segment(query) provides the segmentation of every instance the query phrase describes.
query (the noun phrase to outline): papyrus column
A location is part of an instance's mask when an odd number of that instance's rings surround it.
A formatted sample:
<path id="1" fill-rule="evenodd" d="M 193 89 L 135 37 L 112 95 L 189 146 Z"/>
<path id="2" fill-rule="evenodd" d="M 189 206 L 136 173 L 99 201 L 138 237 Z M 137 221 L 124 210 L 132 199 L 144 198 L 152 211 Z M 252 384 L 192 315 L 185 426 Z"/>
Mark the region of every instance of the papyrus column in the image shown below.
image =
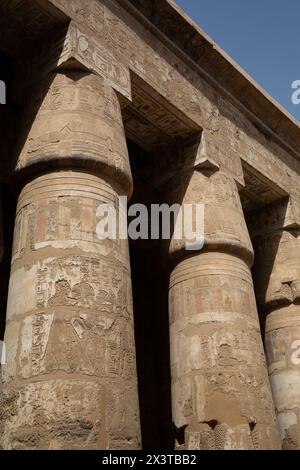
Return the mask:
<path id="1" fill-rule="evenodd" d="M 300 232 L 299 217 L 295 217 L 296 213 L 300 213 L 300 202 L 291 199 L 288 204 L 282 203 L 275 204 L 262 211 L 260 215 L 253 220 L 253 225 L 259 233 L 255 240 L 255 246 L 256 260 L 254 268 L 255 283 L 259 306 L 265 328 L 265 344 L 270 380 L 275 403 L 282 445 L 283 449 L 300 449 L 300 304 Z"/>
<path id="2" fill-rule="evenodd" d="M 118 195 L 130 195 L 132 182 L 119 102 L 115 92 L 101 77 L 80 72 L 54 74 L 41 88 L 44 96 L 35 103 L 36 113 L 17 165 L 17 171 L 29 180 L 22 190 L 18 200 L 10 281 L 5 340 L 7 352 L 7 364 L 2 370 L 1 427 L 1 442 L 4 449 L 136 449 L 140 447 L 140 433 L 129 254 L 126 240 L 100 240 L 97 235 L 97 209 L 103 202 L 118 208 Z"/>
<path id="3" fill-rule="evenodd" d="M 0 184 L 0 264 L 4 257 L 4 251 L 6 247 L 4 245 L 4 235 L 3 202 L 8 181 L 11 173 L 12 168 L 13 153 L 15 144 L 14 139 L 17 127 L 15 121 L 17 120 L 10 102 L 4 105 L 0 105 L 0 139 L 1 161 Z M 3 292 L 3 287 L 1 284 L 2 294 Z M 7 216 L 7 212 L 4 216 Z"/>
<path id="4" fill-rule="evenodd" d="M 250 269 L 253 258 L 253 252 L 246 225 L 235 180 L 221 171 L 189 171 L 172 180 L 171 201 L 186 204 L 204 203 L 205 213 L 205 245 L 201 251 L 189 252 L 184 250 L 183 242 L 173 239 L 170 246 L 170 254 L 173 265 L 170 280 L 169 305 L 173 419 L 177 433 L 177 444 L 187 449 L 278 449 L 278 438 L 276 422 L 263 348 Z"/>

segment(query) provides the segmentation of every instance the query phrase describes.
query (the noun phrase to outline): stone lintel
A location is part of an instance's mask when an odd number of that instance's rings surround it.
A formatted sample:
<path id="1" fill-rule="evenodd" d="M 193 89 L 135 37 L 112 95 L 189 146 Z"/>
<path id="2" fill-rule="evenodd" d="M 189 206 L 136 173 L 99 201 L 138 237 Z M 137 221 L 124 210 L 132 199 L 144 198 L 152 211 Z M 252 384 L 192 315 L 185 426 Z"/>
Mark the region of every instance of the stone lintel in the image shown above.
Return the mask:
<path id="1" fill-rule="evenodd" d="M 190 138 L 186 140 L 176 143 L 170 144 L 163 150 L 164 157 L 158 159 L 156 169 L 154 176 L 154 185 L 159 186 L 167 182 L 167 181 L 181 173 L 189 172 L 192 170 L 201 170 L 200 166 L 204 164 L 204 161 L 208 160 L 206 156 L 201 153 L 201 144 L 203 137 L 203 133 L 200 131 Z M 206 165 L 209 165 L 208 161 Z"/>
<path id="2" fill-rule="evenodd" d="M 215 88 L 239 109 L 264 132 L 268 133 L 278 142 L 299 158 L 300 129 L 299 122 L 293 117 L 263 89 L 230 57 L 172 0 L 163 0 L 155 2 L 149 2 L 149 0 L 116 0 L 119 4 L 137 18 L 140 22 L 144 21 L 148 28 L 152 27 L 152 31 L 181 57 L 193 69 L 207 80 Z M 56 4 L 58 0 L 50 0 Z M 64 0 L 59 0 L 60 4 Z"/>
<path id="3" fill-rule="evenodd" d="M 3 17 L 8 16 L 20 24 L 26 23 L 26 30 L 31 35 L 37 37 L 50 31 L 57 25 L 64 23 L 68 20 L 69 16 L 66 12 L 63 11 L 59 4 L 48 0 L 1 0 L 0 10 Z"/>
<path id="4" fill-rule="evenodd" d="M 207 153 L 207 150 L 205 142 L 205 136 L 203 132 L 199 132 L 189 139 L 177 145 L 171 146 L 166 149 L 164 158 L 159 160 L 154 178 L 154 185 L 159 186 L 181 173 L 183 174 L 192 170 L 196 171 L 203 172 L 208 176 L 221 169 L 222 169 L 236 181 L 238 189 L 242 188 L 244 185 L 243 179 L 237 178 L 220 165 L 218 161 Z"/>
<path id="5" fill-rule="evenodd" d="M 245 184 L 240 193 L 244 210 L 247 212 L 264 208 L 289 196 L 290 187 L 288 184 L 289 180 L 280 179 L 281 173 L 278 178 L 271 178 L 271 176 L 265 174 L 262 169 L 258 170 L 255 166 L 243 161 L 242 164 Z"/>
<path id="6" fill-rule="evenodd" d="M 32 86 L 48 74 L 57 69 L 77 68 L 89 71 L 104 77 L 112 87 L 116 91 L 127 100 L 131 100 L 131 86 L 129 69 L 124 65 L 115 59 L 113 54 L 108 49 L 79 28 L 73 21 L 66 27 L 63 27 L 59 32 L 52 36 L 50 40 L 43 44 L 31 60 L 22 60 L 18 63 L 17 68 L 22 74 L 23 78 L 23 89 L 20 90 L 19 82 L 16 87 L 16 92 L 19 97 L 27 86 Z"/>

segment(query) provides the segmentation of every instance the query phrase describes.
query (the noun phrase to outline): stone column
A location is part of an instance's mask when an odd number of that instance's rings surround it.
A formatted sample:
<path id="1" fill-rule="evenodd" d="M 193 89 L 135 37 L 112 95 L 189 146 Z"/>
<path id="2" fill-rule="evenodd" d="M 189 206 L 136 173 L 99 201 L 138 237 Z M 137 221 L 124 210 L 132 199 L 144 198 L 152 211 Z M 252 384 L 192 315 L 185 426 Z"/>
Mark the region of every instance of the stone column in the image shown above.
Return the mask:
<path id="1" fill-rule="evenodd" d="M 246 225 L 235 180 L 221 171 L 193 170 L 172 179 L 170 192 L 172 202 L 187 204 L 203 203 L 205 207 L 205 246 L 200 252 L 184 251 L 184 241 L 171 240 L 170 255 L 173 262 L 170 279 L 169 306 L 173 419 L 177 433 L 177 444 L 180 449 L 277 449 L 279 445 L 276 421 L 266 366 L 250 269 L 253 258 L 253 252 Z"/>
<path id="2" fill-rule="evenodd" d="M 4 105 L 0 105 L 0 138 L 1 160 L 0 185 L 0 263 L 2 262 L 4 255 L 4 235 L 3 212 L 3 200 L 5 195 L 5 191 L 4 187 L 6 187 L 11 173 L 14 147 L 15 142 L 14 141 L 16 129 L 16 117 L 10 102 Z M 4 295 L 3 290 L 3 285 L 0 286 L 2 290 L 1 295 Z M 4 214 L 7 219 L 8 214 Z M 2 280 L 1 284 L 3 284 Z"/>
<path id="3" fill-rule="evenodd" d="M 255 245 L 256 260 L 254 268 L 254 276 L 259 308 L 265 328 L 265 344 L 270 380 L 275 403 L 282 445 L 283 449 L 300 449 L 300 304 L 300 218 L 295 216 L 296 211 L 300 216 L 300 201 L 291 200 L 287 203 L 279 203 L 271 206 L 254 218 L 253 225 L 258 233 L 255 239 Z"/>
<path id="4" fill-rule="evenodd" d="M 115 92 L 101 77 L 78 71 L 54 74 L 43 84 L 42 91 L 30 115 L 36 114 L 17 164 L 17 171 L 28 179 L 19 197 L 16 218 L 5 338 L 7 353 L 7 364 L 2 370 L 1 427 L 1 445 L 5 449 L 140 449 L 140 432 L 129 254 L 126 240 L 100 240 L 97 236 L 97 209 L 101 203 L 108 203 L 118 209 L 118 195 L 131 195 L 132 180 L 119 102 Z"/>

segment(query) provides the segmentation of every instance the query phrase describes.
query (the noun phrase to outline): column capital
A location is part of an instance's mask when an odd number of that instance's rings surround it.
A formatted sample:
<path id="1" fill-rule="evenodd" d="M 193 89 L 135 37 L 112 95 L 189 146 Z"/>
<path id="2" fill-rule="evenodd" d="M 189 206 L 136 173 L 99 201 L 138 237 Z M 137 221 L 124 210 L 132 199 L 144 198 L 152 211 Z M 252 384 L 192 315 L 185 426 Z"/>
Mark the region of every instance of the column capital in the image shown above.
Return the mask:
<path id="1" fill-rule="evenodd" d="M 102 77 L 80 69 L 75 71 L 63 70 L 50 74 L 43 80 L 30 101 L 25 116 L 25 123 L 24 136 L 15 169 L 17 177 L 22 180 L 36 176 L 41 173 L 61 169 L 78 169 L 92 172 L 99 176 L 108 178 L 114 185 L 119 185 L 123 193 L 130 196 L 132 191 L 132 179 L 121 113 L 119 100 L 109 81 Z"/>
<path id="2" fill-rule="evenodd" d="M 283 305 L 287 305 L 299 302 L 300 294 L 300 271 L 299 267 L 300 251 L 300 200 L 294 196 L 290 196 L 274 203 L 260 210 L 253 213 L 248 223 L 249 230 L 254 241 L 255 253 L 257 261 L 254 266 L 256 285 L 257 300 L 264 310 L 270 311 Z"/>
<path id="3" fill-rule="evenodd" d="M 205 162 L 206 167 L 191 168 L 183 174 L 180 172 L 170 180 L 167 187 L 168 199 L 169 204 L 180 204 L 184 207 L 185 203 L 194 207 L 198 204 L 202 204 L 204 209 L 204 225 L 203 229 L 204 239 L 204 245 L 202 249 L 205 251 L 220 251 L 233 254 L 242 259 L 248 266 L 252 265 L 254 256 L 251 242 L 245 220 L 239 194 L 237 182 L 229 175 L 221 169 L 217 169 L 216 165 L 211 161 Z M 181 239 L 177 239 L 173 236 L 170 243 L 169 250 L 169 254 L 173 257 L 185 257 L 190 254 L 185 249 L 185 236 Z"/>
<path id="4" fill-rule="evenodd" d="M 219 162 L 217 158 L 210 154 L 207 147 L 205 131 L 198 130 L 193 136 L 179 142 L 174 142 L 174 144 L 166 146 L 164 150 L 164 158 L 157 161 L 156 171 L 154 175 L 154 184 L 159 187 L 169 183 L 172 179 L 190 172 L 192 171 L 203 172 L 208 178 L 217 171 L 222 170 L 234 179 L 238 185 L 238 188 L 243 187 L 244 183 L 240 178 L 236 178 L 227 172 L 227 171 Z"/>

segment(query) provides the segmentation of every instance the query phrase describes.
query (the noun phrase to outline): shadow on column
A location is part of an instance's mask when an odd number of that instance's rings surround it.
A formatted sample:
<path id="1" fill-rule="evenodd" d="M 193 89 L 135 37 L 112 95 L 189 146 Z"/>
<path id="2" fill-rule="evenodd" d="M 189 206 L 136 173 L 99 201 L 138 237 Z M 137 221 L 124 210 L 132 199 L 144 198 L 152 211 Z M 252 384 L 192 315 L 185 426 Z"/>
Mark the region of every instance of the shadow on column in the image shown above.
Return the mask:
<path id="1" fill-rule="evenodd" d="M 259 218 L 264 218 L 264 212 L 271 209 L 277 205 L 277 202 L 258 209 L 245 213 L 245 218 L 254 250 L 254 263 L 252 267 L 252 274 L 255 293 L 259 317 L 261 331 L 263 343 L 265 344 L 265 329 L 266 319 L 269 309 L 266 309 L 264 299 L 267 292 L 269 281 L 274 267 L 275 261 L 279 246 L 281 237 L 280 232 L 280 226 L 277 227 L 277 236 L 272 236 L 272 249 L 268 248 L 268 258 L 265 262 L 263 272 L 261 269 L 261 262 L 258 262 L 258 258 L 264 255 L 263 251 L 262 238 L 254 236 L 254 232 L 259 228 L 255 225 L 259 223 Z M 287 210 L 288 201 L 287 199 L 284 205 L 283 203 L 281 217 L 283 221 Z"/>

